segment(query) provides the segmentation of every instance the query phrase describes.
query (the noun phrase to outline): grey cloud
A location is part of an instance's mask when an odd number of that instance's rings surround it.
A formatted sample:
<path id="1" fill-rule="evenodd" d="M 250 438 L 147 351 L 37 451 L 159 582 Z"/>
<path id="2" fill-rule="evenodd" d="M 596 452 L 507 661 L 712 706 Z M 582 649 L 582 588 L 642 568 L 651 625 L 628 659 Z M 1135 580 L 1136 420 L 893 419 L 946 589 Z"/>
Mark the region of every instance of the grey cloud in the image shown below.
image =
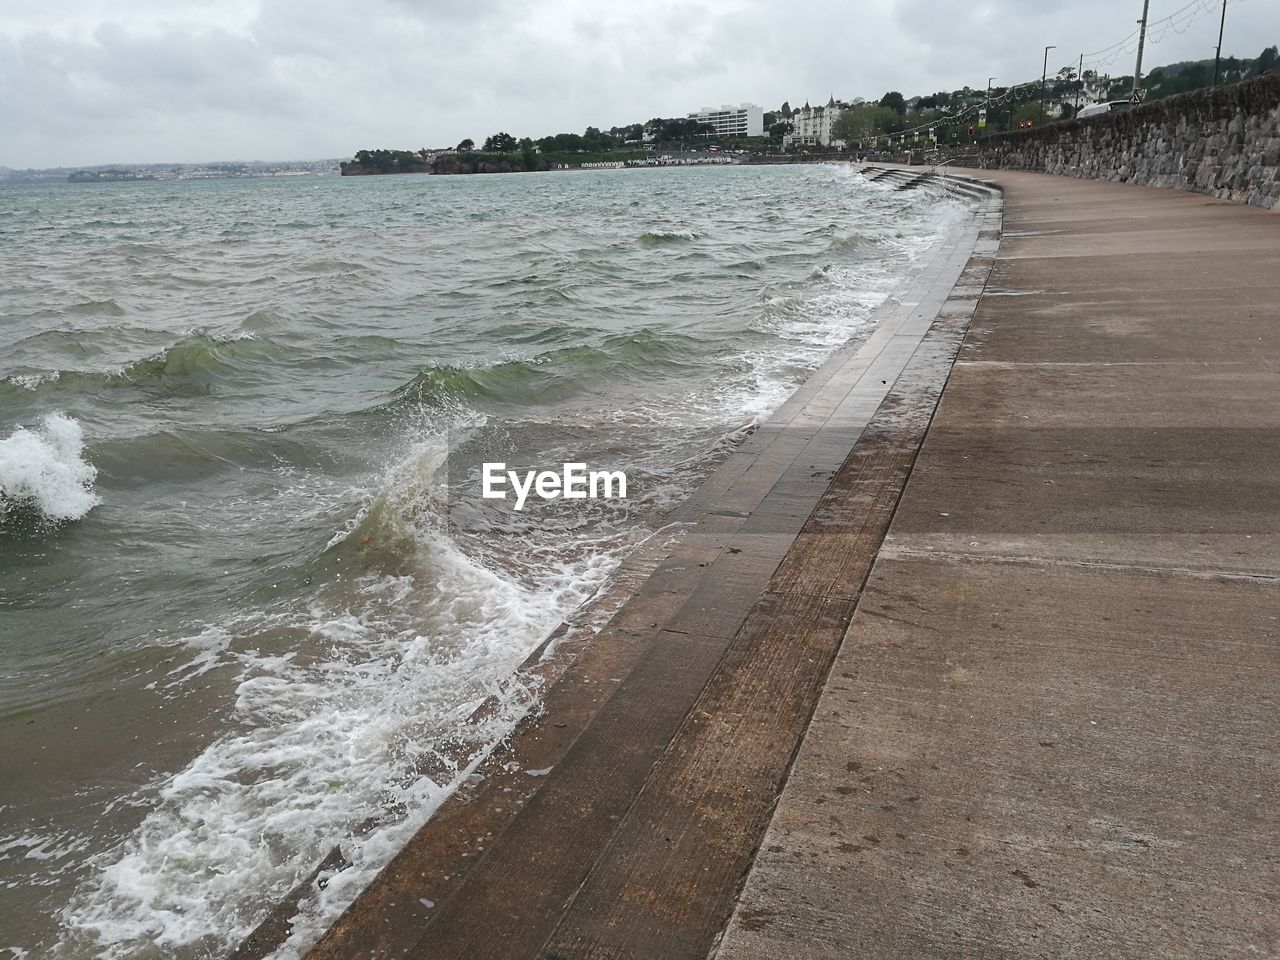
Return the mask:
<path id="1" fill-rule="evenodd" d="M 0 11 L 0 165 L 37 166 L 136 160 L 272 159 L 349 155 L 361 146 L 436 146 L 505 129 L 517 135 L 536 135 L 680 114 L 706 103 L 752 100 L 766 106 L 837 97 L 877 97 L 890 88 L 913 94 L 984 84 L 990 74 L 1007 83 L 1037 77 L 1044 43 L 1057 44 L 1050 70 L 1130 33 L 1141 2 L 1096 0 L 1050 5 L 1034 0 L 985 0 L 974 6 L 936 0 L 801 0 L 783 5 L 774 0 L 648 0 L 644 3 L 488 0 L 209 0 L 177 6 L 161 0 L 9 0 Z M 1280 16 L 1273 3 L 1231 3 L 1226 52 L 1251 56 L 1280 37 Z M 1183 36 L 1171 36 L 1148 52 L 1148 65 L 1210 55 L 1217 22 L 1206 15 Z M 1153 0 L 1153 19 L 1181 5 Z M 1114 65 L 1113 74 L 1132 70 L 1127 62 Z"/>

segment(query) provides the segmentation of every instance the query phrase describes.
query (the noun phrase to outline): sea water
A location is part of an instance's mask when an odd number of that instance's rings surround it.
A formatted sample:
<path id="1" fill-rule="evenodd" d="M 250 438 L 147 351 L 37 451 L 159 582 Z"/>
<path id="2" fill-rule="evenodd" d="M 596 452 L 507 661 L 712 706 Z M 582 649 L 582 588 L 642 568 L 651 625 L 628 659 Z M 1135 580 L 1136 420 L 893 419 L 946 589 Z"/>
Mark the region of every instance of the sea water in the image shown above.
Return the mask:
<path id="1" fill-rule="evenodd" d="M 521 660 L 564 618 L 592 598 L 622 558 L 839 344 L 867 334 L 871 312 L 959 216 L 949 203 L 868 183 L 844 165 L 431 176 L 37 186 L 0 191 L 0 957 L 222 957 L 337 844 L 350 862 L 303 911 L 282 956 L 297 956 L 524 713 L 539 694 L 512 677 Z M 480 509 L 476 478 L 446 470 L 451 451 L 468 444 L 530 469 L 578 461 L 627 471 L 626 499 L 561 502 L 556 510 L 494 518 Z M 461 760 L 441 749 L 490 694 L 502 704 L 479 735 L 480 749 Z"/>

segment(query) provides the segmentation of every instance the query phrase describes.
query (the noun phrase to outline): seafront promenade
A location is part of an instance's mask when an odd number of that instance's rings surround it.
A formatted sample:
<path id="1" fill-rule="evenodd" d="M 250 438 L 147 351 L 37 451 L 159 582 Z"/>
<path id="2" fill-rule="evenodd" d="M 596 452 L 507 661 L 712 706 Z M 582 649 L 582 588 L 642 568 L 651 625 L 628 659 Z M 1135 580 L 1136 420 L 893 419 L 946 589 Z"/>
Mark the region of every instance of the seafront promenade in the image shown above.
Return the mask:
<path id="1" fill-rule="evenodd" d="M 718 954 L 718 958 L 1231 957 L 1280 955 L 1280 817 L 1280 282 L 1280 215 L 1193 194 L 1024 173 L 982 171 L 1005 190 L 1004 232 L 994 270 Z"/>
<path id="2" fill-rule="evenodd" d="M 1004 191 L 953 181 L 972 206 L 968 218 L 881 310 L 873 335 L 840 351 L 681 507 L 669 528 L 621 572 L 631 594 L 593 637 L 561 636 L 528 664 L 545 681 L 544 708 L 427 824 L 310 953 L 310 957 L 586 958 L 1211 957 L 1275 955 L 1280 949 L 1280 841 L 1275 818 L 1280 634 L 1280 220 L 1276 214 L 1192 194 L 1015 172 L 963 171 Z M 284 908 L 238 955 L 263 956 L 288 920 Z"/>

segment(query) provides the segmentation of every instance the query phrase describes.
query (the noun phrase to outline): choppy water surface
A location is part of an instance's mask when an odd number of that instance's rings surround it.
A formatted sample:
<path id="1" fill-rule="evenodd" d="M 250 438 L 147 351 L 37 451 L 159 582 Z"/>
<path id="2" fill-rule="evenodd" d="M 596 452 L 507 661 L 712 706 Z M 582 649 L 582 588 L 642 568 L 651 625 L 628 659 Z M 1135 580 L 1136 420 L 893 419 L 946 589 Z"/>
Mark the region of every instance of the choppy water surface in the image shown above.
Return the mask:
<path id="1" fill-rule="evenodd" d="M 835 346 L 865 331 L 867 315 L 957 216 L 954 207 L 871 185 L 841 167 L 777 167 L 504 176 L 57 186 L 0 191 L 0 957 L 220 957 L 339 841 L 353 863 L 305 913 L 285 956 L 295 956 L 464 775 L 434 753 L 485 696 L 498 690 L 506 703 L 488 736 L 500 737 L 532 697 L 504 680 L 548 631 L 583 602 L 749 427 L 777 406 Z M 477 502 L 476 477 L 442 472 L 446 449 L 467 446 L 517 465 L 552 466 L 571 459 L 628 471 L 630 498 L 498 515 Z"/>

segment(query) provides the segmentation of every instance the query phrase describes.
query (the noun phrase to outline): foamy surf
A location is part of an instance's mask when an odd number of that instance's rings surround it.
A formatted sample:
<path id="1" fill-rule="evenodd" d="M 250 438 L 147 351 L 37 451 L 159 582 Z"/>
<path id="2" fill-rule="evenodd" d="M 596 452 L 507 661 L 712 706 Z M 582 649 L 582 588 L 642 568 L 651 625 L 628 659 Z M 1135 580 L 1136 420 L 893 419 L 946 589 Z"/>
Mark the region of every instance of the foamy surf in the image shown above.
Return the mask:
<path id="1" fill-rule="evenodd" d="M 409 444 L 406 456 L 385 469 L 358 511 L 323 551 L 346 564 L 351 550 L 363 551 L 373 567 L 396 565 L 409 572 L 358 574 L 315 595 L 304 609 L 268 609 L 201 631 L 183 642 L 191 655 L 172 671 L 166 690 L 222 667 L 238 673 L 232 733 L 220 737 L 181 771 L 155 787 L 153 809 L 122 845 L 97 858 L 96 873 L 64 910 L 62 955 L 118 958 L 223 949 L 246 936 L 261 919 L 263 902 L 282 897 L 339 843 L 346 865 L 325 875 L 325 886 L 302 903 L 293 940 L 278 956 L 294 956 L 327 925 L 537 701 L 536 690 L 514 670 L 552 628 L 599 589 L 628 545 L 625 536 L 603 553 L 584 553 L 576 562 L 498 569 L 464 553 L 451 536 L 441 480 L 444 465 L 442 437 L 426 434 Z M 493 705 L 477 725 L 471 714 L 486 699 Z"/>
<path id="2" fill-rule="evenodd" d="M 338 845 L 347 864 L 303 902 L 283 957 L 299 956 L 520 717 L 538 708 L 540 692 L 517 666 L 568 615 L 594 626 L 595 608 L 577 614 L 619 563 L 750 429 L 768 416 L 837 345 L 866 331 L 869 314 L 952 219 L 947 205 L 869 188 L 835 168 L 795 168 L 609 178 L 549 178 L 535 191 L 524 178 L 385 179 L 353 185 L 179 186 L 181 212 L 156 191 L 113 190 L 147 245 L 85 242 L 85 256 L 70 256 L 57 235 L 25 237 L 43 292 L 16 295 L 0 263 L 0 304 L 18 323 L 14 351 L 0 359 L 0 402 L 54 455 L 41 415 L 54 405 L 84 422 L 99 475 L 81 490 L 112 505 L 67 537 L 9 539 L 0 553 L 0 590 L 19 597 L 0 645 L 12 678 L 0 724 L 34 783 L 67 783 L 64 804 L 18 784 L 0 808 L 0 837 L 63 837 L 56 863 L 0 849 L 1 927 L 34 956 L 185 960 L 225 954 Z M 443 457 L 445 440 L 533 469 L 581 459 L 601 468 L 625 467 L 634 488 L 629 499 L 490 516 Z M 128 289 L 128 310 L 116 317 L 57 306 Z M 311 267 L 334 245 L 367 250 L 362 271 Z M 331 224 L 282 232 L 260 214 L 264 189 L 290 222 Z M 47 197 L 51 204 L 88 202 L 101 193 L 77 191 Z M 498 706 L 478 728 L 467 719 L 490 696 Z M 440 202 L 443 189 L 465 194 L 466 203 Z M 49 518 L 29 497 L 27 515 Z"/>
<path id="3" fill-rule="evenodd" d="M 77 421 L 61 413 L 45 415 L 35 429 L 19 427 L 7 438 L 0 441 L 0 525 L 11 515 L 26 510 L 34 510 L 43 521 L 55 523 L 79 520 L 101 501 L 93 488 L 97 470 L 83 459 L 84 440 L 82 428 Z"/>

